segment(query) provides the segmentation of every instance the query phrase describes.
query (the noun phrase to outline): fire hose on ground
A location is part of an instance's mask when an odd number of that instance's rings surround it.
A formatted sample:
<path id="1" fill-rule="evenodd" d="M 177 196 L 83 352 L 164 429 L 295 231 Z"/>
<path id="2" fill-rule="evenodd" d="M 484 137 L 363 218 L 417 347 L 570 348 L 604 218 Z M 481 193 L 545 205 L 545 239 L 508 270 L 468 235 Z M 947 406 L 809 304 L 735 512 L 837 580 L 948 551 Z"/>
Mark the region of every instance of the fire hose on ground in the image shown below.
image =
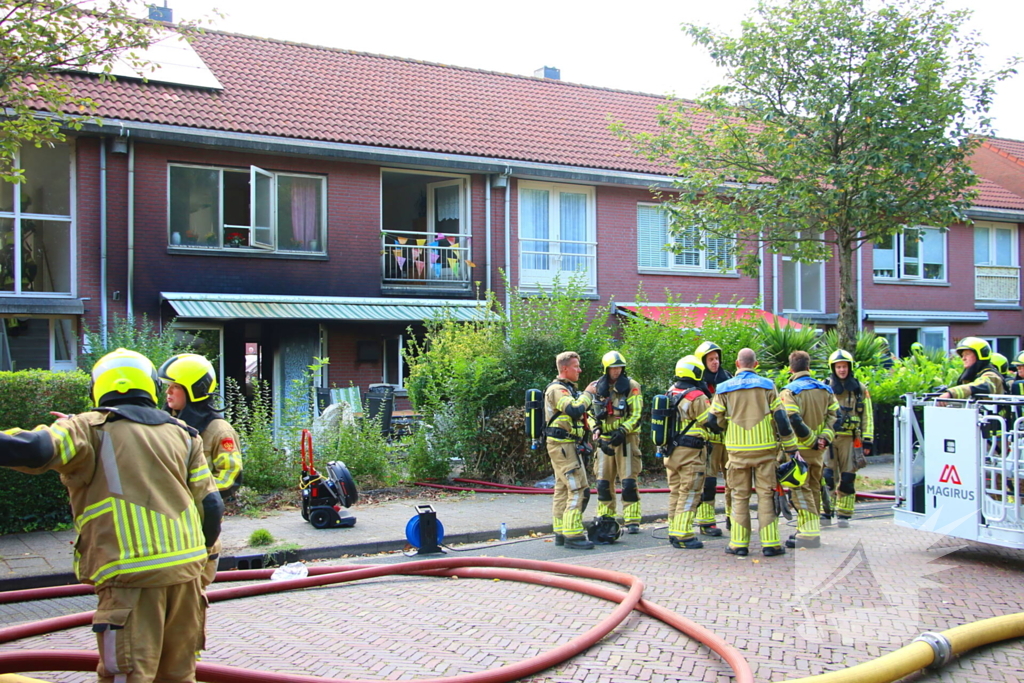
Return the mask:
<path id="1" fill-rule="evenodd" d="M 734 670 L 736 683 L 753 683 L 751 668 L 738 650 L 702 626 L 642 598 L 643 584 L 639 579 L 625 573 L 551 562 L 502 558 L 447 558 L 384 566 L 360 566 L 312 567 L 309 577 L 210 591 L 210 602 L 392 575 L 409 575 L 512 580 L 572 590 L 619 604 L 612 612 L 589 631 L 539 656 L 492 670 L 441 678 L 421 679 L 416 683 L 495 683 L 517 680 L 554 666 L 588 649 L 624 621 L 634 609 L 660 620 L 712 649 Z M 805 683 L 889 683 L 921 669 L 941 667 L 968 650 L 1007 639 L 1024 637 L 1024 612 L 979 621 L 937 633 L 925 633 L 909 645 L 882 657 L 844 670 L 797 679 Z M 98 656 L 94 651 L 38 650 L 0 653 L 0 674 L 33 671 L 95 671 Z M 295 683 L 358 683 L 351 679 L 328 679 L 311 676 L 263 672 L 199 662 L 196 679 L 212 683 L 272 682 Z M 91 623 L 92 612 L 88 612 L 0 629 L 0 643 Z M 271 570 L 220 572 L 217 581 L 269 579 Z M 579 579 L 594 579 L 629 587 L 626 593 Z M 18 591 L 19 599 L 38 599 L 38 591 Z"/>

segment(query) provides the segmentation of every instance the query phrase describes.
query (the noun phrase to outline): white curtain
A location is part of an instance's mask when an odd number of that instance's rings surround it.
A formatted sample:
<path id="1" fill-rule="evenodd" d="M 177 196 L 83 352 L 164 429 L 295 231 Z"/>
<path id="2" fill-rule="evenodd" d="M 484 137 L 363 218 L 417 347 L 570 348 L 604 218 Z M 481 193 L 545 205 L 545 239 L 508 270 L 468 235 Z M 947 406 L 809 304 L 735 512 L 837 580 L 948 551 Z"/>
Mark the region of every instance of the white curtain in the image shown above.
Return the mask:
<path id="1" fill-rule="evenodd" d="M 526 189 L 520 189 L 520 228 L 523 254 L 522 265 L 524 269 L 547 270 L 549 266 L 549 258 L 547 254 L 549 246 L 547 241 L 550 237 L 549 213 L 548 209 L 549 199 L 549 194 L 548 190 Z M 528 253 L 530 252 L 545 252 L 543 253 Z"/>
<path id="2" fill-rule="evenodd" d="M 561 252 L 563 256 L 561 270 L 566 271 L 584 271 L 588 269 L 587 249 L 588 244 L 571 242 L 587 242 L 587 194 L 564 193 L 560 194 L 560 237 L 563 242 L 561 246 Z"/>

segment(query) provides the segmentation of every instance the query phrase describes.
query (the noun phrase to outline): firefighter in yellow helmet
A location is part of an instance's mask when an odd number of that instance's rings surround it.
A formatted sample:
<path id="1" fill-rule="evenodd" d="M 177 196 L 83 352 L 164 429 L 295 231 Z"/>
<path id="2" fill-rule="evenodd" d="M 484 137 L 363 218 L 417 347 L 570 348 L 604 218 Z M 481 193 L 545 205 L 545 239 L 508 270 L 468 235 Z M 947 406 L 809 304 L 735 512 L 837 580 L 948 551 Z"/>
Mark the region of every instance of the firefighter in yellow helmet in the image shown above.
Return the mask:
<path id="1" fill-rule="evenodd" d="M 836 434 L 830 449 L 831 456 L 823 473 L 828 495 L 836 494 L 834 508 L 840 529 L 848 527 L 854 511 L 856 494 L 855 485 L 857 467 L 854 450 L 859 447 L 865 457 L 874 453 L 874 427 L 873 406 L 869 391 L 853 374 L 854 357 L 848 352 L 839 348 L 828 357 L 831 370 L 829 384 L 839 405 L 839 416 L 834 426 Z M 831 517 L 822 514 L 821 525 L 831 525 Z M 835 479 L 837 472 L 840 478 L 838 484 Z"/>
<path id="2" fill-rule="evenodd" d="M 820 546 L 820 506 L 821 484 L 825 450 L 834 438 L 833 427 L 837 418 L 839 406 L 830 387 L 810 376 L 810 357 L 806 351 L 798 350 L 790 353 L 789 366 L 792 378 L 780 394 L 780 400 L 785 407 L 798 441 L 801 457 L 807 464 L 807 479 L 792 490 L 791 498 L 797 511 L 797 533 L 784 543 L 789 548 L 815 548 Z"/>
<path id="3" fill-rule="evenodd" d="M 695 521 L 704 536 L 721 537 L 723 532 L 716 526 L 715 511 L 715 503 L 719 473 L 724 483 L 728 462 L 728 455 L 724 440 L 724 435 L 708 432 L 707 437 L 710 459 L 705 479 L 701 503 L 698 509 Z M 692 354 L 704 365 L 704 371 L 700 386 L 709 400 L 715 396 L 717 386 L 733 377 L 722 365 L 722 348 L 712 341 L 703 341 Z M 725 510 L 727 527 L 732 528 L 729 516 L 731 512 L 731 491 L 725 486 Z"/>
<path id="4" fill-rule="evenodd" d="M 985 340 L 975 337 L 964 337 L 956 347 L 956 351 L 961 357 L 964 369 L 957 381 L 957 385 L 950 388 L 939 396 L 938 399 L 966 399 L 978 394 L 999 395 L 1005 393 L 1003 378 L 992 365 L 992 349 Z"/>
<path id="5" fill-rule="evenodd" d="M 1010 385 L 1007 392 L 1012 395 L 1024 395 L 1024 352 L 1020 352 L 1011 366 L 1015 374 L 1015 378 Z"/>
<path id="6" fill-rule="evenodd" d="M 596 513 L 598 517 L 616 517 L 615 480 L 621 480 L 623 511 L 623 520 L 627 533 L 634 534 L 639 533 L 642 514 L 637 480 L 642 468 L 640 441 L 640 422 L 644 405 L 640 385 L 626 374 L 626 360 L 619 351 L 610 351 L 602 357 L 603 376 L 591 385 L 594 396 L 593 410 L 595 421 L 594 435 L 600 452 L 593 454 L 598 504 Z"/>
<path id="7" fill-rule="evenodd" d="M 94 586 L 99 601 L 92 620 L 99 651 L 99 681 L 195 681 L 195 653 L 204 648 L 205 602 L 200 578 L 209 553 L 219 537 L 223 505 L 203 454 L 202 443 L 194 429 L 157 408 L 157 373 L 150 360 L 133 351 L 119 349 L 102 357 L 92 368 L 92 396 L 97 408 L 30 431 L 11 429 L 0 434 L 0 465 L 35 475 L 55 469 L 68 489 L 79 538 L 76 544 L 75 569 L 80 581 Z"/>
<path id="8" fill-rule="evenodd" d="M 589 501 L 590 489 L 586 468 L 579 450 L 585 442 L 585 417 L 593 402 L 593 394 L 589 391 L 579 392 L 576 387 L 581 371 L 578 353 L 567 351 L 556 356 L 557 377 L 549 384 L 544 393 L 546 427 L 544 431 L 546 447 L 554 471 L 555 483 L 552 505 L 553 526 L 556 544 L 571 549 L 591 549 L 595 546 L 586 536 L 583 521 L 583 514 Z"/>
<path id="9" fill-rule="evenodd" d="M 699 549 L 704 547 L 702 541 L 694 534 L 693 523 L 703 495 L 706 465 L 705 451 L 707 434 L 704 425 L 710 404 L 700 384 L 705 368 L 694 354 L 680 359 L 676 364 L 674 382 L 665 394 L 669 397 L 671 431 L 664 461 L 670 490 L 668 506 L 669 540 L 673 547 L 681 549 Z"/>
<path id="10" fill-rule="evenodd" d="M 738 353 L 736 361 L 737 375 L 719 386 L 710 407 L 706 424 L 711 431 L 724 430 L 729 459 L 727 484 L 732 493 L 731 538 L 727 553 L 740 556 L 747 556 L 751 530 L 749 505 L 752 483 L 758 495 L 759 532 L 763 555 L 771 557 L 786 553 L 779 539 L 777 518 L 771 501 L 777 484 L 776 461 L 780 442 L 786 454 L 796 455 L 797 451 L 796 439 L 773 382 L 757 374 L 756 354 L 752 349 L 744 348 Z"/>
<path id="11" fill-rule="evenodd" d="M 217 386 L 216 373 L 212 364 L 202 355 L 187 353 L 173 356 L 165 361 L 158 370 L 158 375 L 165 385 L 166 410 L 198 431 L 203 441 L 204 453 L 219 492 L 225 498 L 233 494 L 242 483 L 242 460 L 238 436 L 233 428 L 213 406 Z M 208 586 L 215 579 L 221 547 L 219 541 L 210 556 L 210 561 L 204 572 L 204 586 Z"/>

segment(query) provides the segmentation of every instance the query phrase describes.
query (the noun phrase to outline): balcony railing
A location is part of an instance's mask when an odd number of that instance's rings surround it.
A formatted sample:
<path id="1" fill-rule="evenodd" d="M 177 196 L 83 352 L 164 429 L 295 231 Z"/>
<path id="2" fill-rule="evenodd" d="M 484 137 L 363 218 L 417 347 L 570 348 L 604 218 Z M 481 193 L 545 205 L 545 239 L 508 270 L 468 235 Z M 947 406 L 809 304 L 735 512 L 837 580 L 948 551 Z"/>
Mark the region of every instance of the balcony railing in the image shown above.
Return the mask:
<path id="1" fill-rule="evenodd" d="M 381 235 L 381 250 L 383 281 L 385 285 L 411 286 L 424 288 L 469 289 L 472 263 L 469 259 L 468 237 L 461 235 L 427 235 L 421 232 L 389 230 Z"/>
<path id="2" fill-rule="evenodd" d="M 975 265 L 975 300 L 980 301 L 1005 302 L 1019 302 L 1020 296 L 1020 268 L 1011 266 L 991 266 Z"/>

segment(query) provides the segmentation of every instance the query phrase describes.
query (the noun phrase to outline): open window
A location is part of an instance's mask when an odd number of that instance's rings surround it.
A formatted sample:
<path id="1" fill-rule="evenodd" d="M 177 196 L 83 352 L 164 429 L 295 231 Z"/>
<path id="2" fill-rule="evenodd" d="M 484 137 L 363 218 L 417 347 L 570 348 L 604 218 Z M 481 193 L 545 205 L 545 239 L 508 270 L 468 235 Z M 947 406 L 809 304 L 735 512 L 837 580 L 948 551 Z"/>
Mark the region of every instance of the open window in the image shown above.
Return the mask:
<path id="1" fill-rule="evenodd" d="M 273 172 L 253 165 L 247 170 L 171 164 L 169 170 L 169 244 L 173 247 L 216 249 L 244 249 L 276 252 L 323 253 L 325 244 L 326 180 L 319 176 Z"/>

